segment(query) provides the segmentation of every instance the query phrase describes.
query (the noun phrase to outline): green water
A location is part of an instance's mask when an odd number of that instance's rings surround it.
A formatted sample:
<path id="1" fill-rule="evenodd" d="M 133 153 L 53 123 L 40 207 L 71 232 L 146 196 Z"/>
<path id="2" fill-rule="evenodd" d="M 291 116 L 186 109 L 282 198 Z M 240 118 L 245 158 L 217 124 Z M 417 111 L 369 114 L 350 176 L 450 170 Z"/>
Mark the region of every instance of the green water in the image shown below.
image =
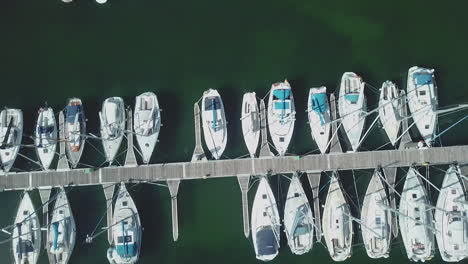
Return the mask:
<path id="1" fill-rule="evenodd" d="M 265 96 L 272 83 L 287 78 L 292 85 L 298 113 L 294 136 L 288 152 L 302 154 L 317 148 L 311 140 L 305 109 L 308 88 L 325 84 L 331 92 L 337 87 L 342 73 L 346 71 L 358 72 L 374 88 L 389 78 L 404 88 L 406 70 L 414 64 L 436 68 L 440 107 L 468 101 L 468 91 L 465 83 L 468 36 L 463 30 L 468 24 L 464 2 L 416 1 L 364 1 L 360 3 L 344 1 L 325 3 L 321 1 L 199 1 L 109 0 L 108 4 L 100 6 L 90 0 L 64 4 L 57 0 L 38 1 L 6 0 L 0 5 L 0 106 L 21 108 L 24 114 L 26 134 L 31 135 L 37 110 L 46 100 L 56 111 L 64 107 L 66 98 L 75 96 L 83 98 L 90 133 L 98 134 L 98 111 L 103 100 L 110 96 L 122 96 L 129 106 L 133 106 L 134 96 L 145 91 L 155 91 L 163 109 L 160 139 L 151 162 L 155 163 L 190 160 L 194 144 L 193 119 L 193 103 L 210 87 L 218 89 L 224 101 L 230 136 L 224 157 L 238 157 L 247 153 L 242 137 L 239 119 L 242 93 L 255 90 L 259 97 Z M 180 237 L 177 243 L 172 242 L 169 193 L 167 189 L 155 186 L 137 185 L 130 189 L 139 209 L 145 230 L 140 263 L 256 263 L 252 243 L 243 236 L 240 192 L 235 178 L 212 180 L 199 180 L 181 183 L 179 194 Z M 78 187 L 70 190 L 69 196 L 78 225 L 78 241 L 70 263 L 106 263 L 107 238 L 101 235 L 92 246 L 83 244 L 85 235 L 93 230 L 106 207 L 100 187 Z M 332 262 L 323 244 L 316 244 L 311 252 L 303 256 L 292 256 L 283 236 L 280 254 L 272 263 L 293 263 Z M 0 193 L 3 209 L 0 215 L 0 226 L 12 224 L 20 192 Z M 468 144 L 468 139 L 464 133 L 468 127 L 464 122 L 441 137 L 443 145 Z M 364 143 L 363 149 L 374 149 L 387 142 L 384 133 L 377 125 Z M 349 263 L 369 262 L 356 229 L 354 253 Z M 400 239 L 396 239 L 389 259 L 374 262 L 407 262 Z M 273 176 L 271 182 L 278 199 L 283 203 L 288 181 Z M 82 162 L 98 166 L 104 160 L 87 144 Z M 362 198 L 369 179 L 369 171 L 357 171 L 356 176 L 358 191 Z M 347 193 L 357 202 L 350 172 L 343 172 L 341 176 Z M 441 131 L 467 113 L 444 116 L 439 121 Z M 9 243 L 0 245 L 0 256 L 6 264 L 10 255 Z M 18 169 L 37 168 L 32 162 L 19 158 L 15 165 Z M 367 88 L 368 105 L 376 106 L 377 94 Z M 35 159 L 33 149 L 22 148 L 21 153 Z M 440 184 L 440 173 L 434 171 L 430 178 Z M 47 263 L 47 257 L 42 255 L 39 263 Z M 24 144 L 32 143 L 31 139 L 25 138 Z M 251 203 L 254 194 L 251 190 L 249 197 Z M 90 141 L 98 148 L 100 142 Z"/>

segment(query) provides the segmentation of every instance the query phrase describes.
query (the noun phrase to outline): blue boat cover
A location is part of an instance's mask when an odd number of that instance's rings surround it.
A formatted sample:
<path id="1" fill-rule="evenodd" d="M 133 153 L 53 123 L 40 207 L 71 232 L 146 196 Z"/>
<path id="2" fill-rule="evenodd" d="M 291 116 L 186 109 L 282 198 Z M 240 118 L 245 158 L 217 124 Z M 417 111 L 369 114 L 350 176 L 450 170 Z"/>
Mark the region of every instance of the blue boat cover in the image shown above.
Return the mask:
<path id="1" fill-rule="evenodd" d="M 359 94 L 355 93 L 349 93 L 351 94 L 346 94 L 345 97 L 345 99 L 351 102 L 352 103 L 357 103 L 357 102 L 359 98 Z"/>
<path id="2" fill-rule="evenodd" d="M 58 227 L 59 223 L 58 222 L 54 222 L 53 224 L 52 222 L 53 236 L 54 236 L 53 243 L 53 248 L 55 251 L 58 247 Z"/>
<path id="3" fill-rule="evenodd" d="M 432 82 L 432 76 L 431 74 L 423 73 L 417 73 L 413 75 L 416 83 L 418 85 L 422 85 L 431 84 Z"/>
<path id="4" fill-rule="evenodd" d="M 324 125 L 325 122 L 323 117 L 323 113 L 327 111 L 327 96 L 325 93 L 322 93 L 318 94 L 313 94 L 311 99 L 312 109 L 314 111 L 318 113 L 319 114 L 320 122 L 321 125 Z"/>
<path id="5" fill-rule="evenodd" d="M 66 121 L 69 123 L 73 123 L 75 122 L 75 118 L 76 114 L 82 113 L 81 112 L 81 106 L 71 106 L 67 105 L 66 108 Z"/>
<path id="6" fill-rule="evenodd" d="M 271 227 L 265 227 L 263 228 L 257 232 L 256 236 L 257 240 L 257 244 L 258 254 L 262 256 L 267 255 L 272 255 L 277 253 L 278 249 L 278 245 L 273 231 Z"/>
<path id="7" fill-rule="evenodd" d="M 274 100 L 284 100 L 289 99 L 291 91 L 288 89 L 278 89 L 273 91 Z"/>
<path id="8" fill-rule="evenodd" d="M 122 222 L 122 232 L 123 236 L 119 237 L 118 236 L 117 243 L 121 243 L 116 245 L 117 254 L 120 256 L 125 258 L 132 257 L 136 255 L 135 244 L 132 240 L 132 236 L 125 236 L 125 225 L 123 221 Z"/>
<path id="9" fill-rule="evenodd" d="M 275 102 L 275 110 L 284 110 L 289 109 L 289 102 L 281 101 L 283 102 Z"/>
<path id="10" fill-rule="evenodd" d="M 209 111 L 213 110 L 213 107 L 216 110 L 221 108 L 220 98 L 217 96 L 212 96 L 210 97 L 206 97 L 205 100 L 205 107 L 204 111 Z"/>

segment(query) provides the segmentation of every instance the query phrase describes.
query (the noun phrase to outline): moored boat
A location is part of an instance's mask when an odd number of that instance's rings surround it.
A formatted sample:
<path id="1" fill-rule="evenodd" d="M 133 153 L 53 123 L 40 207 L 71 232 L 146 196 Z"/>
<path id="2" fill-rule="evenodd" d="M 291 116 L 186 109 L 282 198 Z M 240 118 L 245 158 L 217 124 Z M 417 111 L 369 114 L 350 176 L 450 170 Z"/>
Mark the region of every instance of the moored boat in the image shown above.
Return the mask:
<path id="1" fill-rule="evenodd" d="M 379 118 L 386 133 L 392 145 L 395 146 L 397 142 L 399 132 L 401 124 L 401 110 L 403 106 L 400 95 L 399 91 L 394 83 L 390 81 L 385 81 L 382 85 L 380 92 L 379 105 Z"/>
<path id="2" fill-rule="evenodd" d="M 56 120 L 52 108 L 49 107 L 39 108 L 35 132 L 35 141 L 36 151 L 40 161 L 44 170 L 48 170 L 55 156 L 56 151 L 57 139 L 57 129 Z"/>
<path id="3" fill-rule="evenodd" d="M 357 151 L 360 145 L 360 140 L 364 127 L 366 115 L 366 100 L 364 92 L 365 83 L 362 80 L 358 75 L 352 72 L 345 72 L 342 77 L 339 91 L 338 108 L 343 128 L 352 147 L 352 151 Z"/>
<path id="4" fill-rule="evenodd" d="M 21 110 L 17 109 L 10 109 L 6 108 L 0 112 L 0 154 L 1 164 L 4 171 L 7 172 L 11 169 L 15 161 L 19 151 L 22 140 L 23 132 L 23 115 Z"/>
<path id="5" fill-rule="evenodd" d="M 331 258 L 335 261 L 343 261 L 352 256 L 351 255 L 353 234 L 351 213 L 350 208 L 345 198 L 338 178 L 334 171 L 330 180 L 330 184 L 324 208 L 322 222 L 323 235 Z"/>
<path id="6" fill-rule="evenodd" d="M 119 149 L 124 135 L 125 125 L 125 111 L 123 99 L 119 97 L 110 97 L 105 100 L 102 106 L 102 110 L 99 112 L 100 122 L 100 126 L 101 138 L 104 150 L 106 157 L 106 161 L 111 165 L 114 160 L 117 153 Z"/>
<path id="7" fill-rule="evenodd" d="M 227 142 L 227 124 L 223 102 L 217 90 L 209 89 L 203 93 L 202 104 L 202 123 L 205 142 L 214 159 L 220 159 L 225 149 Z"/>
<path id="8" fill-rule="evenodd" d="M 432 145 L 435 136 L 435 132 L 437 124 L 437 108 L 438 104 L 437 91 L 437 87 L 435 83 L 434 70 L 415 66 L 408 69 L 407 88 L 407 96 L 408 106 L 411 112 L 412 117 L 423 139 L 428 146 Z"/>
<path id="9" fill-rule="evenodd" d="M 301 255 L 310 251 L 313 245 L 314 223 L 314 219 L 312 215 L 312 211 L 306 195 L 299 178 L 296 174 L 292 178 L 288 191 L 284 209 L 284 214 L 283 221 L 288 244 L 293 254 Z"/>
<path id="10" fill-rule="evenodd" d="M 137 208 L 131 196 L 126 188 L 124 183 L 121 183 L 116 201 L 115 201 L 113 217 L 111 230 L 113 239 L 112 245 L 110 247 L 107 252 L 107 257 L 110 264 L 133 264 L 137 262 L 139 257 L 142 239 L 142 228 Z"/>
<path id="11" fill-rule="evenodd" d="M 312 137 L 316 143 L 320 150 L 322 154 L 326 153 L 329 146 L 331 122 L 330 108 L 326 91 L 326 87 L 323 86 L 318 88 L 312 88 L 309 90 L 308 109 L 307 109 L 310 128 L 311 130 Z"/>
<path id="12" fill-rule="evenodd" d="M 252 238 L 257 259 L 264 261 L 268 261 L 272 260 L 277 256 L 280 245 L 280 228 L 281 224 L 277 207 L 276 200 L 270 187 L 266 176 L 262 176 L 256 192 L 251 213 L 251 222 Z"/>
<path id="13" fill-rule="evenodd" d="M 76 168 L 79 162 L 84 149 L 86 138 L 86 121 L 84 113 L 83 105 L 81 99 L 77 98 L 69 98 L 64 112 L 65 122 L 64 127 L 65 145 L 66 153 L 71 167 Z"/>
<path id="14" fill-rule="evenodd" d="M 434 230 L 432 209 L 429 205 L 429 200 L 425 189 L 421 180 L 418 175 L 419 173 L 412 167 L 410 167 L 407 174 L 401 196 L 399 210 L 399 224 L 402 237 L 406 252 L 409 260 L 416 261 L 424 261 L 432 259 L 434 252 Z"/>
<path id="15" fill-rule="evenodd" d="M 249 152 L 250 157 L 254 158 L 258 147 L 260 136 L 260 124 L 259 109 L 255 92 L 245 93 L 243 97 L 242 106 L 241 119 L 242 129 L 244 140 Z"/>
<path id="16" fill-rule="evenodd" d="M 136 137 L 142 156 L 143 162 L 148 165 L 151 157 L 158 139 L 161 124 L 160 111 L 158 100 L 155 94 L 151 92 L 146 92 L 136 97 L 135 103 L 134 120 L 133 124 Z"/>
<path id="17" fill-rule="evenodd" d="M 284 156 L 286 153 L 292 137 L 294 129 L 296 111 L 295 110 L 294 100 L 290 84 L 286 79 L 284 82 L 277 82 L 272 85 L 269 96 L 267 116 L 269 131 L 275 148 L 280 156 Z"/>

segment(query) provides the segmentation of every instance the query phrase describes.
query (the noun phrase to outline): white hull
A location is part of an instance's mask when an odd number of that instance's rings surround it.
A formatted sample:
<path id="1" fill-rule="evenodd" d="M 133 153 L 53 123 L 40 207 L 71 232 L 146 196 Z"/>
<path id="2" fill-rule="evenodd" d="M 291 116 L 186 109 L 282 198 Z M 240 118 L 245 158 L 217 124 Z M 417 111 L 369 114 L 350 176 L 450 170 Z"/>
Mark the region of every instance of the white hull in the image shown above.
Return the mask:
<path id="1" fill-rule="evenodd" d="M 78 98 L 72 98 L 68 100 L 67 105 L 64 112 L 65 118 L 65 136 L 66 142 L 65 146 L 68 159 L 69 163 L 72 168 L 76 168 L 79 162 L 84 149 L 86 138 L 85 136 L 86 132 L 86 119 L 85 119 L 82 101 Z"/>
<path id="2" fill-rule="evenodd" d="M 438 107 L 437 88 L 435 83 L 434 70 L 432 69 L 427 69 L 414 66 L 408 70 L 407 89 L 407 96 L 408 106 L 411 112 L 413 120 L 421 135 L 428 146 L 431 146 L 435 135 L 435 131 L 437 123 L 437 105 Z"/>
<path id="3" fill-rule="evenodd" d="M 308 116 L 312 137 L 316 143 L 320 150 L 322 154 L 326 153 L 329 145 L 331 126 L 331 120 L 330 109 L 328 99 L 326 92 L 326 87 L 322 87 L 318 88 L 311 88 L 309 91 L 309 95 L 307 105 Z"/>
<path id="4" fill-rule="evenodd" d="M 269 131 L 274 145 L 280 156 L 285 156 L 293 134 L 295 121 L 295 109 L 294 100 L 291 88 L 288 82 L 285 79 L 285 82 L 274 83 L 271 88 L 269 96 L 267 116 Z"/>
<path id="5" fill-rule="evenodd" d="M 301 255 L 309 252 L 313 245 L 314 221 L 311 208 L 298 176 L 294 175 L 292 178 L 287 195 L 284 212 L 284 225 L 286 236 L 288 240 L 288 244 L 293 254 Z"/>
<path id="6" fill-rule="evenodd" d="M 133 126 L 137 141 L 142 155 L 143 161 L 147 165 L 149 162 L 151 157 L 158 139 L 161 123 L 159 103 L 155 94 L 151 92 L 146 92 L 136 97 Z"/>
<path id="7" fill-rule="evenodd" d="M 0 157 L 2 166 L 4 171 L 7 172 L 11 169 L 15 161 L 21 145 L 23 129 L 23 115 L 21 110 L 17 109 L 3 109 L 0 114 L 0 144 L 4 144 L 3 148 L 0 148 Z M 7 139 L 8 128 L 11 120 L 12 120 L 12 125 Z"/>
<path id="8" fill-rule="evenodd" d="M 112 164 L 119 149 L 123 138 L 125 127 L 125 111 L 123 99 L 119 97 L 112 97 L 105 100 L 102 107 L 102 111 L 99 114 L 101 123 L 100 125 L 101 137 L 104 150 L 106 157 L 106 161 Z"/>
<path id="9" fill-rule="evenodd" d="M 53 211 L 51 212 L 52 216 L 47 235 L 48 238 L 47 249 L 49 257 L 49 262 L 52 264 L 67 264 L 73 251 L 76 240 L 76 226 L 72 211 L 66 195 L 66 193 L 63 187 L 61 187 L 56 199 Z"/>
<path id="10" fill-rule="evenodd" d="M 107 255 L 110 264 L 135 264 L 138 260 L 141 247 L 142 237 L 142 228 L 137 208 L 133 200 L 127 190 L 124 183 L 121 183 L 117 199 L 114 206 L 113 225 L 111 229 L 113 237 L 113 243 L 108 250 Z"/>
<path id="11" fill-rule="evenodd" d="M 202 120 L 204 136 L 205 142 L 207 147 L 211 153 L 214 159 L 220 159 L 225 149 L 227 142 L 227 124 L 223 102 L 217 90 L 209 89 L 203 93 L 202 104 Z"/>
<path id="12" fill-rule="evenodd" d="M 255 92 L 250 93 L 245 93 L 243 97 L 241 118 L 242 130 L 245 143 L 249 151 L 250 157 L 254 158 L 258 147 L 260 136 L 260 124 L 259 109 Z"/>
<path id="13" fill-rule="evenodd" d="M 35 135 L 35 141 L 36 151 L 40 161 L 44 170 L 48 170 L 55 156 L 56 151 L 57 139 L 57 129 L 56 120 L 52 108 L 40 108 L 38 119 L 36 124 Z"/>
<path id="14" fill-rule="evenodd" d="M 364 88 L 365 84 L 359 76 L 351 72 L 345 72 L 342 77 L 340 87 L 338 103 L 338 108 L 343 128 L 351 145 L 353 151 L 357 151 L 359 147 L 361 137 L 364 127 L 366 115 L 366 100 L 364 92 Z"/>
<path id="15" fill-rule="evenodd" d="M 41 232 L 39 219 L 35 211 L 35 209 L 31 199 L 28 193 L 24 192 L 15 220 L 12 236 L 12 248 L 15 264 L 36 264 L 40 254 L 41 244 Z"/>
<path id="16" fill-rule="evenodd" d="M 390 249 L 392 232 L 391 228 L 392 224 L 391 219 L 391 212 L 385 209 L 390 207 L 387 194 L 381 180 L 379 170 L 375 170 L 367 189 L 364 199 L 361 212 L 361 220 L 362 224 L 361 229 L 363 241 L 368 255 L 371 258 L 388 258 Z"/>
<path id="17" fill-rule="evenodd" d="M 401 124 L 401 111 L 403 106 L 401 100 L 399 91 L 397 89 L 395 84 L 389 81 L 384 82 L 380 91 L 379 108 L 379 118 L 386 133 L 389 139 L 393 146 L 396 145 Z"/>
<path id="18" fill-rule="evenodd" d="M 323 235 L 331 258 L 335 261 L 343 261 L 350 257 L 351 257 L 352 242 L 353 234 L 351 212 L 348 204 L 344 196 L 338 179 L 334 172 L 333 172 L 324 208 L 322 222 Z"/>
<path id="19" fill-rule="evenodd" d="M 437 202 L 436 209 L 434 214 L 436 231 L 437 230 L 441 231 L 436 233 L 437 244 L 442 258 L 445 262 L 456 262 L 460 261 L 468 256 L 468 235 L 467 230 L 468 226 L 467 215 L 466 198 L 464 190 L 459 178 L 459 169 L 452 164 L 445 175 Z"/>
<path id="20" fill-rule="evenodd" d="M 275 258 L 278 253 L 278 250 L 280 246 L 280 219 L 275 198 L 265 175 L 260 180 L 257 191 L 255 196 L 251 213 L 251 226 L 253 243 L 257 259 L 264 261 L 269 261 Z"/>
<path id="21" fill-rule="evenodd" d="M 433 257 L 434 249 L 433 216 L 432 209 L 428 207 L 429 201 L 425 188 L 423 186 L 421 179 L 417 176 L 418 172 L 412 167 L 410 167 L 406 177 L 405 183 L 401 195 L 399 210 L 399 224 L 402 237 L 408 258 L 413 261 L 424 261 L 429 260 Z"/>

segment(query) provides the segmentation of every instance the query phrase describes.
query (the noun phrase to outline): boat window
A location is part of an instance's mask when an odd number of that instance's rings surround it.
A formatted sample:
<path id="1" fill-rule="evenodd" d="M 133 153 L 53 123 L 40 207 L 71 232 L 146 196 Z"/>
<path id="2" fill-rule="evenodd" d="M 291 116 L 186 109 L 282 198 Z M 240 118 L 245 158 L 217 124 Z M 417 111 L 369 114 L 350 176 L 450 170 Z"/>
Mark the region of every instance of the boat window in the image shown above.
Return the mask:
<path id="1" fill-rule="evenodd" d="M 126 202 L 125 200 L 123 203 L 122 201 L 122 206 L 127 206 L 128 204 L 127 200 Z"/>
<path id="2" fill-rule="evenodd" d="M 324 132 L 322 131 L 321 130 L 320 135 L 324 135 Z"/>
<path id="3" fill-rule="evenodd" d="M 417 194 L 415 193 L 413 193 L 412 196 L 413 199 L 416 199 L 417 198 Z"/>
<path id="4" fill-rule="evenodd" d="M 376 224 L 379 225 L 381 225 L 381 218 L 380 217 L 376 217 L 375 221 L 376 219 Z"/>
<path id="5" fill-rule="evenodd" d="M 267 199 L 267 195 L 265 194 L 263 194 L 262 197 L 263 199 Z"/>
<path id="6" fill-rule="evenodd" d="M 416 219 L 415 217 L 416 221 L 420 221 L 420 217 L 416 217 Z"/>
<path id="7" fill-rule="evenodd" d="M 124 243 L 124 239 L 125 239 L 125 243 L 133 242 L 132 241 L 132 236 L 128 235 L 129 236 L 118 236 L 117 241 L 120 244 Z"/>
<path id="8" fill-rule="evenodd" d="M 245 106 L 245 113 L 249 113 L 250 111 L 249 106 L 251 105 L 247 104 Z"/>
<path id="9" fill-rule="evenodd" d="M 28 215 L 29 213 L 27 210 L 25 211 L 23 211 L 23 215 Z"/>
<path id="10" fill-rule="evenodd" d="M 451 192 L 452 194 L 456 194 L 457 192 L 457 190 L 456 189 L 452 189 Z"/>
<path id="11" fill-rule="evenodd" d="M 421 90 L 420 92 L 419 90 L 419 95 L 422 96 L 426 95 L 426 91 Z"/>
<path id="12" fill-rule="evenodd" d="M 419 212 L 419 207 L 414 208 L 415 210 L 415 212 Z"/>
<path id="13" fill-rule="evenodd" d="M 299 197 L 300 196 L 299 193 L 294 193 L 294 197 Z"/>
<path id="14" fill-rule="evenodd" d="M 266 217 L 267 216 L 267 212 L 263 212 L 263 216 Z"/>
<path id="15" fill-rule="evenodd" d="M 286 141 L 285 140 L 285 138 L 283 137 L 279 137 L 279 141 L 282 142 Z"/>
<path id="16" fill-rule="evenodd" d="M 63 210 L 59 210 L 59 214 L 63 214 Z"/>
<path id="17" fill-rule="evenodd" d="M 339 224 L 339 219 L 336 219 L 336 223 Z"/>
<path id="18" fill-rule="evenodd" d="M 425 125 L 425 129 L 429 129 L 429 125 Z"/>

